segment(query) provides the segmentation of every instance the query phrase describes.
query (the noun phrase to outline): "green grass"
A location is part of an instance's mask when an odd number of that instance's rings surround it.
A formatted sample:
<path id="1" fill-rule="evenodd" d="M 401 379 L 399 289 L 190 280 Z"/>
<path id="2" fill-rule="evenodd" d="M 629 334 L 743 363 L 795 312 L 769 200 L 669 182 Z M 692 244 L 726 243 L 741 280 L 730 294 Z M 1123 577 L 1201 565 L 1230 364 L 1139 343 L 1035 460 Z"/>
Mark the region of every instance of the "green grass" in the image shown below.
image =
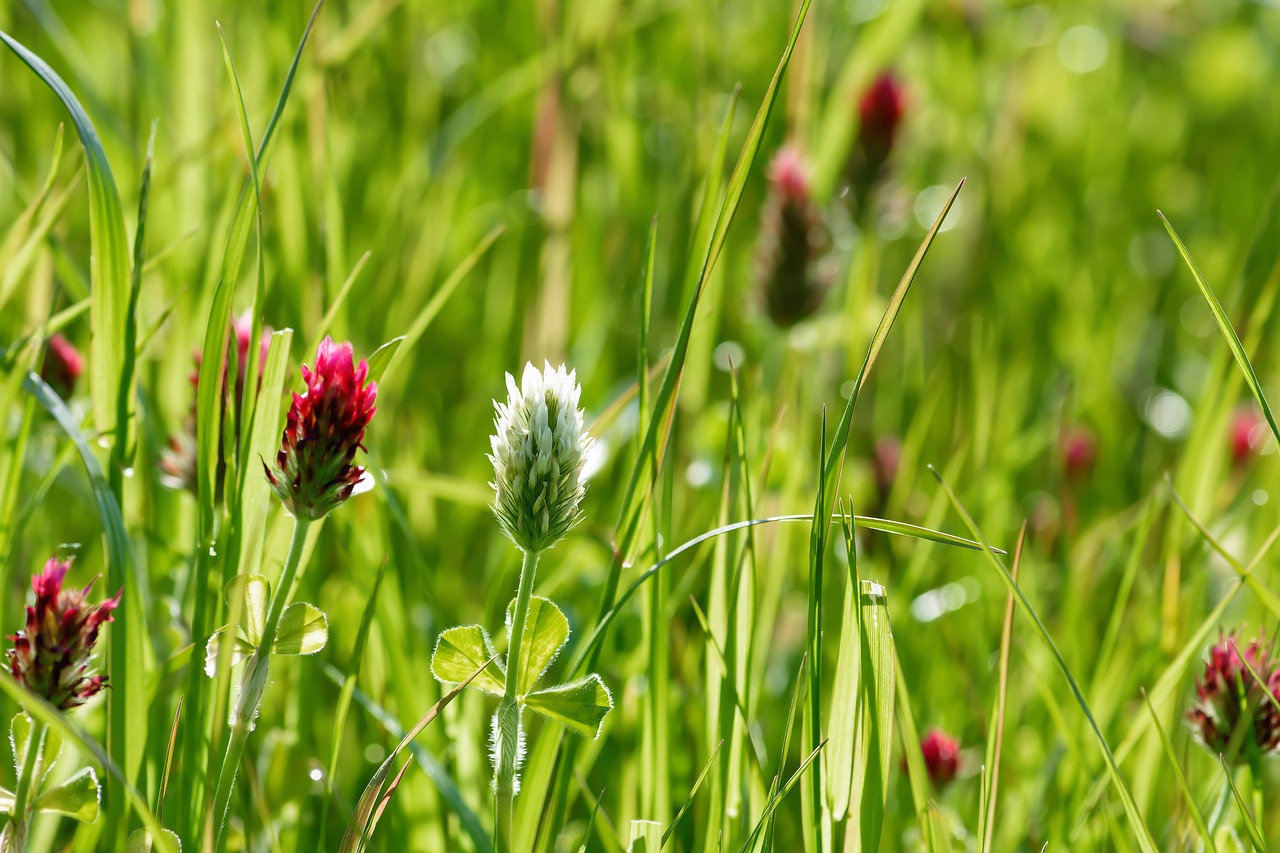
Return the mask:
<path id="1" fill-rule="evenodd" d="M 514 816 L 518 851 L 1229 849 L 1280 844 L 1280 772 L 1267 756 L 1228 766 L 1193 740 L 1184 719 L 1207 646 L 1234 629 L 1243 644 L 1279 619 L 1276 435 L 1239 465 L 1230 454 L 1233 413 L 1252 406 L 1269 426 L 1280 373 L 1274 306 L 1280 283 L 1280 189 L 1271 155 L 1280 143 L 1280 14 L 1270 3 L 964 4 L 949 2 L 551 2 L 331 0 L 323 5 L 22 0 L 0 10 L 0 455 L 0 634 L 20 630 L 31 576 L 51 554 L 76 554 L 71 582 L 126 595 L 97 655 L 114 688 L 84 708 L 61 715 L 0 678 L 0 719 L 24 709 L 66 743 L 56 779 L 93 765 L 103 786 L 103 814 L 91 825 L 42 814 L 32 827 L 31 850 L 121 850 L 134 829 L 168 827 L 189 851 L 207 849 L 234 674 L 203 675 L 205 640 L 231 617 L 222 589 L 237 574 L 280 575 L 293 527 L 260 473 L 277 448 L 290 392 L 324 333 L 351 342 L 381 384 L 364 458 L 377 483 L 308 531 L 295 596 L 328 614 L 328 646 L 312 657 L 278 657 L 231 796 L 224 850 L 354 850 L 366 819 L 385 803 L 364 850 L 491 851 L 494 809 L 487 745 L 494 702 L 473 690 L 449 700 L 429 668 L 435 636 L 452 625 L 500 626 L 521 566 L 489 512 L 491 401 L 528 359 L 575 367 L 603 454 L 586 494 L 584 523 L 539 561 L 536 594 L 556 601 L 572 629 L 547 685 L 599 672 L 615 702 L 596 741 L 528 713 L 528 754 Z M 768 160 L 788 140 L 805 152 L 831 236 L 830 287 L 819 313 L 788 331 L 769 321 L 756 279 Z M 870 211 L 853 211 L 840 186 L 859 129 L 858 94 L 888 65 L 908 89 L 907 113 Z M 221 405 L 227 328 L 244 310 L 275 331 L 262 362 L 266 382 Z M 32 376 L 54 331 L 84 353 L 87 373 L 67 399 Z M 961 741 L 959 777 L 935 786 L 908 743 L 937 726 Z M 202 501 L 168 484 L 161 459 L 190 420 Z M 1077 425 L 1095 436 L 1096 462 L 1082 475 L 1067 472 L 1059 439 Z M 874 447 L 887 436 L 902 446 L 896 476 L 878 485 Z"/>

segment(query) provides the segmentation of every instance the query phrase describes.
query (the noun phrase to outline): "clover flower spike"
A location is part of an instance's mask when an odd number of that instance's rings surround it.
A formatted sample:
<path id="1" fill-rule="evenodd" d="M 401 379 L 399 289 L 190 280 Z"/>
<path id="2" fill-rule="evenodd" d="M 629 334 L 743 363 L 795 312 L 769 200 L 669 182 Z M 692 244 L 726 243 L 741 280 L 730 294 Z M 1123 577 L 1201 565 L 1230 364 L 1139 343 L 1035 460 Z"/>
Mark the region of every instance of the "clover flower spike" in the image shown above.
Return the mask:
<path id="1" fill-rule="evenodd" d="M 523 551 L 535 553 L 551 547 L 581 520 L 580 504 L 585 493 L 584 463 L 594 440 L 585 431 L 583 410 L 578 407 L 581 389 L 576 380 L 576 371 L 566 372 L 564 365 L 554 368 L 547 361 L 540 372 L 531 362 L 525 367 L 519 388 L 510 373 L 506 377 L 508 395 L 505 404 L 495 400 L 495 433 L 491 438 L 490 460 L 494 468 L 494 493 L 493 510 L 504 534 Z"/>
<path id="2" fill-rule="evenodd" d="M 55 334 L 48 339 L 47 346 L 40 370 L 40 377 L 65 399 L 71 395 L 83 370 L 84 364 L 81 354 L 71 342 L 61 334 Z"/>
<path id="3" fill-rule="evenodd" d="M 1195 737 L 1212 752 L 1221 753 L 1227 751 L 1238 726 L 1251 722 L 1257 747 L 1264 754 L 1277 752 L 1280 748 L 1280 712 L 1272 698 L 1280 699 L 1280 670 L 1272 659 L 1266 637 L 1261 636 L 1244 649 L 1242 658 L 1233 633 L 1210 649 L 1203 675 L 1196 681 L 1196 700 L 1188 713 Z M 1249 672 L 1251 667 L 1258 678 Z M 1243 748 L 1236 755 L 1242 757 Z"/>
<path id="4" fill-rule="evenodd" d="M 933 783 L 940 786 L 949 782 L 956 776 L 959 766 L 959 745 L 956 740 L 935 727 L 929 731 L 921 740 L 920 746 L 928 774 Z"/>
<path id="5" fill-rule="evenodd" d="M 824 260 L 830 246 L 829 234 L 820 209 L 814 201 L 807 166 L 798 150 L 791 146 L 784 146 L 775 154 L 768 171 L 769 187 L 762 213 L 758 242 L 757 275 L 766 310 L 775 324 L 781 327 L 789 327 L 815 314 L 820 308 L 830 283 L 832 269 Z"/>
<path id="6" fill-rule="evenodd" d="M 120 604 L 121 593 L 93 607 L 85 602 L 93 582 L 81 589 L 63 589 L 63 581 L 71 563 L 50 558 L 42 572 L 32 577 L 32 586 L 36 596 L 35 605 L 27 607 L 25 630 L 9 637 L 14 644 L 7 657 L 11 675 L 30 690 L 63 711 L 82 705 L 107 686 L 107 676 L 94 672 L 92 654 L 102 624 L 113 621 L 112 611 Z"/>
<path id="7" fill-rule="evenodd" d="M 290 512 L 300 518 L 319 519 L 349 498 L 365 470 L 353 464 L 356 449 L 361 449 L 365 430 L 374 414 L 377 386 L 375 382 L 367 382 L 368 364 L 362 360 L 356 365 L 350 343 L 336 344 L 327 336 L 318 347 L 315 370 L 302 366 L 302 375 L 307 388 L 303 394 L 294 394 L 274 469 L 263 462 L 268 481 Z"/>

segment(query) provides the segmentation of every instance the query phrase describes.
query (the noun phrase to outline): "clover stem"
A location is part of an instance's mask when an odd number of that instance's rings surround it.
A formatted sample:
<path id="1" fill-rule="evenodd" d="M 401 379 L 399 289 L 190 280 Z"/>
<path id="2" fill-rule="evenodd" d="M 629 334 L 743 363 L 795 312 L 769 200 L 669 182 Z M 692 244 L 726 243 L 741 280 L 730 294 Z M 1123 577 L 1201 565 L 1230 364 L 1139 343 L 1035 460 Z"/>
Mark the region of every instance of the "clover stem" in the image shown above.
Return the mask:
<path id="1" fill-rule="evenodd" d="M 10 816 L 10 823 L 5 832 L 5 851 L 20 851 L 25 849 L 25 841 L 30 818 L 29 809 L 36 774 L 47 726 L 42 720 L 32 720 L 24 755 L 23 763 L 17 781 L 13 810 Z"/>
<path id="2" fill-rule="evenodd" d="M 299 568 L 312 519 L 300 516 L 295 519 L 295 525 L 289 549 L 279 581 L 273 591 L 260 643 L 248 660 L 242 677 L 240 693 L 236 699 L 235 718 L 230 731 L 226 750 L 220 767 L 212 812 L 207 816 L 216 822 L 215 848 L 219 847 L 226 821 L 230 798 L 250 728 L 254 719 L 266 684 L 270 654 L 281 618 Z"/>
<path id="3" fill-rule="evenodd" d="M 512 822 L 520 731 L 520 712 L 517 693 L 520 680 L 520 667 L 523 638 L 540 551 L 524 551 L 506 658 L 504 693 L 495 716 L 494 742 L 495 746 L 495 790 L 497 803 L 496 830 L 497 850 L 501 853 L 512 850 Z"/>

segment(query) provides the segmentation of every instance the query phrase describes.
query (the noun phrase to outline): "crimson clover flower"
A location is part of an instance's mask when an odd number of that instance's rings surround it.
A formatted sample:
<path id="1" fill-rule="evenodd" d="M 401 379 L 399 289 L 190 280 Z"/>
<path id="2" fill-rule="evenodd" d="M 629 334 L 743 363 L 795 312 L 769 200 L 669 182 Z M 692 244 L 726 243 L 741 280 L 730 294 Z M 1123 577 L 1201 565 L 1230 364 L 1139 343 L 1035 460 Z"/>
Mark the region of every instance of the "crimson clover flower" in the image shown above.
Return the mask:
<path id="1" fill-rule="evenodd" d="M 1256 409 L 1250 406 L 1238 409 L 1233 415 L 1230 426 L 1231 453 L 1233 464 L 1238 468 L 1245 466 L 1263 448 L 1267 435 L 1266 423 Z"/>
<path id="2" fill-rule="evenodd" d="M 63 711 L 82 705 L 107 686 L 108 677 L 94 672 L 92 654 L 102 624 L 113 621 L 112 611 L 120 604 L 121 592 L 93 607 L 85 602 L 93 581 L 81 589 L 63 589 L 63 581 L 71 563 L 50 558 L 41 573 L 33 576 L 32 586 L 37 598 L 33 607 L 28 605 L 25 630 L 9 637 L 15 645 L 7 655 L 10 672 L 15 679 Z"/>
<path id="3" fill-rule="evenodd" d="M 64 399 L 71 395 L 79 377 L 83 371 L 84 363 L 81 354 L 67 338 L 60 334 L 55 334 L 47 340 L 47 346 L 40 370 L 41 379 L 53 388 Z"/>
<path id="4" fill-rule="evenodd" d="M 1075 426 L 1064 431 L 1060 437 L 1059 442 L 1063 468 L 1068 479 L 1074 480 L 1083 479 L 1091 472 L 1097 457 L 1097 439 L 1092 430 L 1083 426 Z"/>
<path id="5" fill-rule="evenodd" d="M 318 347 L 314 371 L 303 365 L 302 375 L 308 389 L 302 394 L 294 393 L 274 470 L 264 462 L 266 477 L 289 511 L 299 518 L 319 519 L 346 500 L 365 472 L 352 463 L 357 449 L 361 449 L 365 430 L 375 412 L 376 382 L 367 382 L 368 364 L 363 360 L 355 364 L 351 343 L 336 344 L 327 336 Z"/>
<path id="6" fill-rule="evenodd" d="M 170 438 L 169 447 L 163 452 L 160 464 L 170 485 L 196 493 L 198 480 L 196 455 L 198 447 L 196 434 L 197 404 L 193 396 L 188 416 L 182 431 Z M 249 309 L 233 320 L 231 331 L 232 340 L 228 345 L 228 352 L 234 344 L 236 356 L 236 373 L 234 384 L 224 380 L 220 414 L 217 422 L 221 426 L 224 422 L 223 414 L 229 398 L 234 404 L 235 443 L 239 444 L 242 416 L 239 406 L 242 400 L 247 376 L 254 317 Z M 272 326 L 264 325 L 261 330 L 257 377 L 260 386 L 273 330 Z M 226 467 L 223 443 L 220 439 L 217 443 L 218 463 L 215 479 L 216 491 L 215 502 L 221 503 Z M 202 354 L 197 350 L 194 355 L 195 368 L 190 375 L 190 383 L 193 391 L 197 388 Z"/>
<path id="7" fill-rule="evenodd" d="M 1280 670 L 1272 659 L 1265 635 L 1256 639 L 1241 653 L 1233 633 L 1209 649 L 1209 657 L 1203 674 L 1196 682 L 1196 700 L 1187 715 L 1197 739 L 1212 752 L 1225 753 L 1237 728 L 1242 724 L 1252 723 L 1253 735 L 1260 751 L 1264 754 L 1280 751 L 1280 711 L 1271 698 L 1280 699 Z M 1257 676 L 1250 674 L 1249 667 Z"/>
<path id="8" fill-rule="evenodd" d="M 846 171 L 859 210 L 866 205 L 872 186 L 882 170 L 892 151 L 907 108 L 907 100 L 904 87 L 892 71 L 883 71 L 861 95 L 857 105 L 860 119 L 857 139 L 849 158 Z"/>
<path id="9" fill-rule="evenodd" d="M 816 313 L 821 305 L 829 284 L 830 272 L 820 261 L 828 250 L 830 241 L 820 210 L 813 199 L 807 166 L 798 150 L 791 146 L 784 146 L 775 154 L 768 171 L 769 189 L 762 212 L 758 254 L 758 276 L 767 312 L 776 325 L 790 327 Z"/>
<path id="10" fill-rule="evenodd" d="M 921 740 L 920 746 L 928 775 L 934 784 L 940 786 L 949 782 L 956 776 L 959 766 L 959 744 L 956 740 L 939 729 L 933 728 Z"/>

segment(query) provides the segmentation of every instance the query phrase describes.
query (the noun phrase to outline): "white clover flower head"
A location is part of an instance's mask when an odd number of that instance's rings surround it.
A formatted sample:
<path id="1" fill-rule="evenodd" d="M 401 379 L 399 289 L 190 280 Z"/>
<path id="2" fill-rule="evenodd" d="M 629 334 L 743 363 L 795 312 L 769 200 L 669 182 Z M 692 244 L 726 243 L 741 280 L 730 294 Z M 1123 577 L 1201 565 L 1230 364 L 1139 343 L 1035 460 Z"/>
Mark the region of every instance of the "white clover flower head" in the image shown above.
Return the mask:
<path id="1" fill-rule="evenodd" d="M 545 362 L 541 372 L 531 363 L 526 365 L 518 388 L 512 374 L 506 374 L 508 396 L 505 404 L 495 401 L 496 417 L 489 458 L 494 467 L 494 513 L 504 534 L 523 551 L 537 553 L 551 547 L 581 520 L 580 504 L 585 492 L 584 464 L 594 440 L 585 431 L 583 411 L 578 407 L 581 389 L 576 380 L 576 372 Z"/>

